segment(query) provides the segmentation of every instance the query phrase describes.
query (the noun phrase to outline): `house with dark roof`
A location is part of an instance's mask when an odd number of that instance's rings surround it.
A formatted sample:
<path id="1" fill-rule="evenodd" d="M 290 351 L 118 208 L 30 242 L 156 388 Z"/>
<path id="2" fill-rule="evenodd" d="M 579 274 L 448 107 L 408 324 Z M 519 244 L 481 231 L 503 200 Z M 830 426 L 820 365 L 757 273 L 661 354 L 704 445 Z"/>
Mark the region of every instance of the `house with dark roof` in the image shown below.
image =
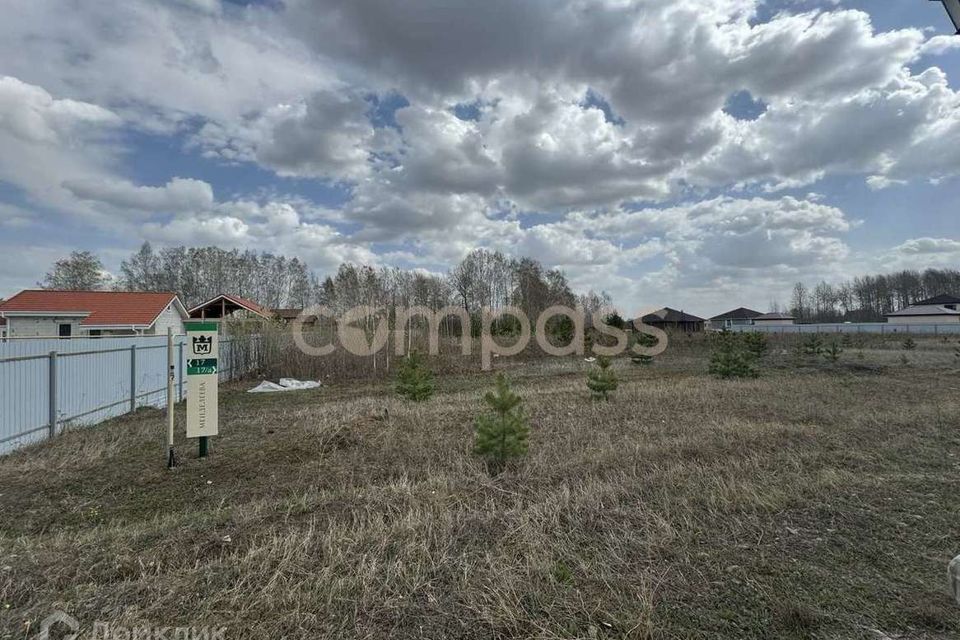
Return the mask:
<path id="1" fill-rule="evenodd" d="M 0 318 L 4 319 L 7 337 L 90 337 L 128 335 L 165 335 L 169 326 L 178 334 L 184 333 L 183 321 L 189 316 L 176 294 L 167 292 L 77 291 L 41 290 L 24 290 L 0 304 Z"/>
<path id="2" fill-rule="evenodd" d="M 763 314 L 748 308 L 741 307 L 713 317 L 709 319 L 709 324 L 711 329 L 719 330 L 736 326 L 748 326 L 753 325 L 753 320 Z"/>
<path id="3" fill-rule="evenodd" d="M 230 294 L 221 294 L 190 309 L 188 313 L 190 318 L 212 321 L 220 321 L 227 318 L 231 318 L 240 320 L 245 319 L 272 320 L 277 319 L 274 311 L 246 298 Z"/>
<path id="4" fill-rule="evenodd" d="M 676 330 L 689 333 L 703 331 L 705 322 L 703 318 L 667 307 L 643 316 L 641 320 L 643 324 L 658 328 L 665 330 Z"/>
<path id="5" fill-rule="evenodd" d="M 939 295 L 931 298 L 919 301 L 900 310 L 886 315 L 887 322 L 891 324 L 960 324 L 960 298 L 949 295 Z"/>

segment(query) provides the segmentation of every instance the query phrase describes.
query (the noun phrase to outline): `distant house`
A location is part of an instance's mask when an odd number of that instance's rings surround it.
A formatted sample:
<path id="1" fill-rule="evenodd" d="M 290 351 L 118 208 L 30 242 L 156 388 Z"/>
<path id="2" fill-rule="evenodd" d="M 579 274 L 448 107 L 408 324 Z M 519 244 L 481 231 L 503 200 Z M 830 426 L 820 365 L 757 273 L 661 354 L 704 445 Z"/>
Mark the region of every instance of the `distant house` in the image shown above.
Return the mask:
<path id="1" fill-rule="evenodd" d="M 777 312 L 772 313 L 763 314 L 753 318 L 753 324 L 756 326 L 785 326 L 795 324 L 795 317 L 787 313 Z"/>
<path id="2" fill-rule="evenodd" d="M 893 324 L 955 324 L 960 323 L 960 298 L 948 295 L 941 295 L 921 301 L 893 313 L 886 314 L 887 322 Z"/>
<path id="3" fill-rule="evenodd" d="M 689 333 L 703 331 L 705 319 L 677 310 L 666 307 L 642 317 L 642 322 L 647 325 L 665 330 L 677 330 Z"/>
<path id="4" fill-rule="evenodd" d="M 749 326 L 754 324 L 754 319 L 763 315 L 765 315 L 760 312 L 741 307 L 710 318 L 709 323 L 711 328 L 716 330 L 738 326 Z"/>
<path id="5" fill-rule="evenodd" d="M 297 308 L 280 308 L 272 310 L 276 318 L 285 322 L 291 322 L 297 318 L 302 313 L 303 309 Z"/>
<path id="6" fill-rule="evenodd" d="M 291 324 L 305 310 L 301 308 L 279 308 L 273 310 L 275 318 L 287 324 Z M 316 325 L 319 319 L 315 316 L 307 316 L 303 322 L 303 326 L 309 326 Z"/>
<path id="7" fill-rule="evenodd" d="M 189 318 L 196 319 L 218 321 L 228 317 L 240 320 L 245 319 L 272 320 L 276 318 L 274 311 L 242 297 L 229 294 L 221 294 L 189 310 Z"/>
<path id="8" fill-rule="evenodd" d="M 176 334 L 183 334 L 183 321 L 189 316 L 175 293 L 98 291 L 24 290 L 0 304 L 0 316 L 5 322 L 7 337 L 51 337 L 139 335 L 167 334 L 167 327 L 172 327 Z"/>

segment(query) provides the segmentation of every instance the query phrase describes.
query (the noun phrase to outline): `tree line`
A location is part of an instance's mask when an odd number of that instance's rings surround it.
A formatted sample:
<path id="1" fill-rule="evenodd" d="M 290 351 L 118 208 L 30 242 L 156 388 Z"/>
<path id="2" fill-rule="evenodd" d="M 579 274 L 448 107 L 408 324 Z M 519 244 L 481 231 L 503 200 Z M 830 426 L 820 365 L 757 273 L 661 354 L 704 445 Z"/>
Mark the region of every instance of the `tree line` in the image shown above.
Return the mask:
<path id="1" fill-rule="evenodd" d="M 838 284 L 832 284 L 822 281 L 811 288 L 801 282 L 796 283 L 792 292 L 789 311 L 799 322 L 874 322 L 883 321 L 884 315 L 898 310 L 922 300 L 944 294 L 960 296 L 960 271 L 952 269 L 931 269 L 921 271 L 907 270 L 886 274 L 860 276 Z M 775 302 L 771 307 L 771 311 L 780 311 Z"/>
<path id="2" fill-rule="evenodd" d="M 475 249 L 445 275 L 425 271 L 344 263 L 332 274 L 321 279 L 302 260 L 264 252 L 229 250 L 213 247 L 170 247 L 156 250 L 147 242 L 121 263 L 119 275 L 111 276 L 94 253 L 78 251 L 55 263 L 40 285 L 52 289 L 110 289 L 128 291 L 169 291 L 177 293 L 189 308 L 224 292 L 250 299 L 268 308 L 302 308 L 315 304 L 325 305 L 337 313 L 362 305 L 392 309 L 421 306 L 436 310 L 449 305 L 461 306 L 473 316 L 485 307 L 499 309 L 508 306 L 518 307 L 533 320 L 545 309 L 553 305 L 582 306 L 589 314 L 612 303 L 606 292 L 574 293 L 563 271 L 545 268 L 540 262 L 528 257 L 514 258 L 497 251 Z"/>
<path id="3" fill-rule="evenodd" d="M 169 247 L 156 250 L 147 242 L 122 263 L 117 277 L 107 273 L 97 255 L 80 250 L 56 262 L 39 285 L 53 289 L 110 289 L 136 291 L 169 291 L 177 293 L 189 308 L 224 292 L 247 298 L 269 308 L 301 308 L 320 303 L 339 313 L 360 305 L 393 309 L 420 305 L 435 310 L 457 304 L 476 317 L 483 308 L 519 307 L 532 320 L 551 305 L 580 306 L 589 314 L 613 303 L 606 292 L 575 293 L 562 270 L 549 269 L 530 257 L 512 258 L 498 251 L 475 249 L 444 275 L 425 271 L 344 263 L 329 276 L 321 278 L 302 260 L 264 252 L 229 250 L 213 247 Z M 836 284 L 822 281 L 811 288 L 799 281 L 793 288 L 789 310 L 799 322 L 881 322 L 885 315 L 926 298 L 942 294 L 960 295 L 960 271 L 950 268 L 861 276 Z M 771 303 L 770 311 L 782 311 L 779 304 Z"/>

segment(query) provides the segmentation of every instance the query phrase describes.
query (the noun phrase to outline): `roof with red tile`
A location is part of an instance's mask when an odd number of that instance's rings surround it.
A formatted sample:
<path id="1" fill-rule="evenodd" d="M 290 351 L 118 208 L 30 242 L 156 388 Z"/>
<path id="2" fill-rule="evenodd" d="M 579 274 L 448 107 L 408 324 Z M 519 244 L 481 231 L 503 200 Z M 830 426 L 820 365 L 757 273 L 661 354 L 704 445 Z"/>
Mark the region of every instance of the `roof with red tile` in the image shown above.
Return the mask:
<path id="1" fill-rule="evenodd" d="M 230 294 L 221 294 L 189 310 L 190 316 L 196 318 L 204 308 L 216 304 L 222 299 L 229 301 L 235 305 L 246 309 L 256 314 L 268 319 L 274 317 L 273 311 L 250 300 L 242 297 Z"/>
<path id="2" fill-rule="evenodd" d="M 168 292 L 67 291 L 49 290 L 24 290 L 0 304 L 0 313 L 21 314 L 40 313 L 86 314 L 80 324 L 86 326 L 151 326 L 170 303 L 177 299 L 176 294 Z"/>

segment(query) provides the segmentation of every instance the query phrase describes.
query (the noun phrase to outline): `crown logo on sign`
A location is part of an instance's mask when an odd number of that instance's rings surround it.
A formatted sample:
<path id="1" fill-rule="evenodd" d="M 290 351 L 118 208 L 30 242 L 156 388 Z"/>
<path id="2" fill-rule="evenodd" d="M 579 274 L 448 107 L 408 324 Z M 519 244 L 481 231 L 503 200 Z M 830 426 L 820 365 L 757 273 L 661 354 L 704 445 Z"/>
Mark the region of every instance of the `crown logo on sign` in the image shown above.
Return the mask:
<path id="1" fill-rule="evenodd" d="M 211 352 L 212 342 L 212 336 L 198 336 L 192 338 L 193 352 L 196 354 L 208 354 Z"/>

